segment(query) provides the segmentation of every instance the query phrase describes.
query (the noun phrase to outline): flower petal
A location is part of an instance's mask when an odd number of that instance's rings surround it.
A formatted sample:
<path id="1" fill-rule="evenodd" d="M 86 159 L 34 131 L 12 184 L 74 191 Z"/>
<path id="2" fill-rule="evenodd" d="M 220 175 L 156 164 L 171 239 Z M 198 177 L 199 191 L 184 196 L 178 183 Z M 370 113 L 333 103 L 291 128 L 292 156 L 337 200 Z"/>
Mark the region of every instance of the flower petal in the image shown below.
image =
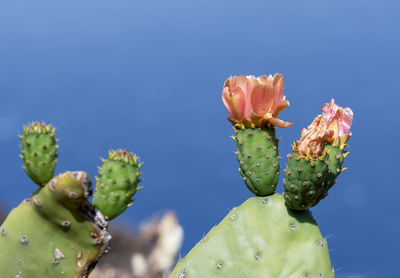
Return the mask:
<path id="1" fill-rule="evenodd" d="M 277 73 L 277 74 L 274 75 L 274 79 L 273 84 L 275 88 L 275 102 L 278 103 L 282 100 L 284 99 L 283 93 L 284 89 L 284 84 L 283 77 L 282 75 Z"/>
<path id="2" fill-rule="evenodd" d="M 286 108 L 290 106 L 290 105 L 289 101 L 288 101 L 284 99 L 285 100 L 283 100 L 277 104 L 276 108 L 275 106 L 273 113 L 275 117 L 276 116 L 282 111 Z"/>
<path id="3" fill-rule="evenodd" d="M 323 112 L 323 116 L 325 116 L 329 123 L 335 116 L 336 116 L 337 112 L 340 107 L 335 103 L 333 98 L 332 98 L 330 103 L 326 103 L 321 106 L 321 111 Z"/>
<path id="4" fill-rule="evenodd" d="M 272 125 L 277 126 L 283 128 L 285 128 L 290 126 L 294 123 L 288 122 L 286 122 L 281 120 L 277 118 L 270 118 L 269 120 L 268 118 L 268 123 L 269 121 Z"/>
<path id="5" fill-rule="evenodd" d="M 296 152 L 301 155 L 308 156 L 316 157 L 321 155 L 324 148 L 324 139 L 326 135 L 327 121 L 325 117 L 319 114 L 308 127 L 307 129 L 303 129 L 302 132 L 300 141 L 296 141 Z M 328 137 L 331 137 L 330 133 Z"/>
<path id="6" fill-rule="evenodd" d="M 255 87 L 252 92 L 251 97 L 251 104 L 253 112 L 258 116 L 262 117 L 263 116 L 268 113 L 270 113 L 274 102 L 274 96 L 275 92 L 274 87 L 267 85 L 262 85 L 260 84 Z"/>
<path id="7" fill-rule="evenodd" d="M 347 107 L 342 110 L 343 115 L 343 119 L 340 130 L 341 134 L 345 134 L 350 132 L 349 131 L 351 127 L 353 119 L 353 111 L 349 108 Z"/>
<path id="8" fill-rule="evenodd" d="M 223 90 L 222 99 L 225 106 L 231 116 L 234 120 L 240 121 L 244 118 L 245 102 L 244 94 L 241 88 L 237 87 L 231 91 L 226 86 Z"/>

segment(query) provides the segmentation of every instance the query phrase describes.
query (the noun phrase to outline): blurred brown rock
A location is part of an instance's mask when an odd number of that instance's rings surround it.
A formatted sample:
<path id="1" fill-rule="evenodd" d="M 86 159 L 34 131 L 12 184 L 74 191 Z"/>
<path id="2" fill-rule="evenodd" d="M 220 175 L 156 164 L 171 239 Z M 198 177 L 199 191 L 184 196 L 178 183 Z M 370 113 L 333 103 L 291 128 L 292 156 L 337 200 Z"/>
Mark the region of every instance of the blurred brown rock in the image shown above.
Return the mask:
<path id="1" fill-rule="evenodd" d="M 156 217 L 140 225 L 138 230 L 133 230 L 129 228 L 121 226 L 111 226 L 110 230 L 113 237 L 111 243 L 111 252 L 103 257 L 89 278 L 163 278 L 168 276 L 172 268 L 175 264 L 177 255 L 181 246 L 183 238 L 183 229 L 179 224 L 176 215 L 172 212 L 167 212 L 161 217 Z"/>

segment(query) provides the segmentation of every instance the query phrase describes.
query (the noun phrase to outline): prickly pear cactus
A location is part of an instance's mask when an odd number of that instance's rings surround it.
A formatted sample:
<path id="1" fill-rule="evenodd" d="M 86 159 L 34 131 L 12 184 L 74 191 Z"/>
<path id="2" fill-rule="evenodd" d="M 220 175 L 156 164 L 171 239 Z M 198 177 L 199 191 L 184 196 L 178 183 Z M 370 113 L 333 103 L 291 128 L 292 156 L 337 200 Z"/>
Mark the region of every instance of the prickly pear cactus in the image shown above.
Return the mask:
<path id="1" fill-rule="evenodd" d="M 290 278 L 335 277 L 331 264 L 326 240 L 322 237 L 317 224 L 308 210 L 299 212 L 290 210 L 286 207 L 282 195 L 275 194 L 267 197 L 254 197 L 249 199 L 239 207 L 235 208 L 194 247 L 185 258 L 179 261 L 170 277 L 171 278 L 224 277 L 236 278 L 257 277 Z"/>
<path id="2" fill-rule="evenodd" d="M 41 190 L 24 201 L 10 213 L 6 220 L 0 228 L 0 248 L 2 255 L 0 263 L 0 277 L 4 278 L 23 277 L 86 277 L 97 261 L 107 250 L 110 237 L 106 229 L 107 224 L 102 215 L 94 212 L 87 200 L 92 182 L 85 172 L 66 172 L 54 178 Z"/>
<path id="3" fill-rule="evenodd" d="M 251 278 L 255 277 L 276 278 L 287 278 L 336 277 L 331 264 L 326 240 L 322 237 L 318 227 L 308 208 L 315 205 L 326 196 L 329 189 L 342 169 L 343 158 L 348 154 L 343 152 L 344 147 L 351 134 L 349 130 L 352 122 L 352 112 L 349 108 L 343 109 L 332 102 L 322 106 L 323 115 L 318 116 L 308 128 L 303 130 L 301 139 L 294 144 L 292 154 L 288 155 L 288 166 L 286 170 L 284 182 L 285 191 L 282 195 L 274 193 L 279 173 L 278 145 L 275 136 L 275 126 L 286 127 L 291 125 L 275 118 L 288 104 L 283 95 L 283 77 L 277 73 L 274 77 L 237 76 L 229 78 L 225 83 L 222 96 L 224 104 L 230 115 L 229 119 L 235 126 L 236 137 L 234 137 L 238 149 L 237 156 L 241 167 L 239 170 L 249 189 L 257 195 L 267 195 L 250 198 L 239 207 L 234 209 L 195 246 L 176 266 L 170 278 L 222 277 L 236 278 Z"/>
<path id="4" fill-rule="evenodd" d="M 57 155 L 56 151 L 58 147 L 56 144 L 55 133 L 55 129 L 51 125 L 47 125 L 44 123 L 34 122 L 24 127 L 24 134 L 20 136 L 21 142 L 21 157 L 23 160 L 24 164 L 23 168 L 27 174 L 34 182 L 40 186 L 44 186 L 53 176 L 57 160 Z"/>
<path id="5" fill-rule="evenodd" d="M 264 196 L 269 195 L 274 193 L 278 182 L 280 166 L 279 167 L 278 148 L 278 141 L 275 136 L 275 128 L 271 125 L 270 127 L 258 128 L 246 128 L 237 130 L 235 140 L 238 151 L 236 153 L 240 166 L 240 172 L 249 190 L 256 195 Z"/>
<path id="6" fill-rule="evenodd" d="M 94 195 L 93 204 L 110 220 L 122 213 L 127 207 L 131 206 L 133 201 L 132 198 L 136 191 L 140 189 L 137 186 L 141 179 L 139 178 L 140 174 L 141 163 L 138 163 L 138 157 L 126 150 L 120 150 L 116 151 L 110 151 L 108 160 L 103 160 L 103 165 L 99 169 L 99 174 L 100 178 L 95 177 L 97 182 L 96 191 Z"/>
<path id="7" fill-rule="evenodd" d="M 24 134 L 21 138 L 22 142 L 22 158 L 24 162 L 24 169 L 34 182 L 42 186 L 10 213 L 0 228 L 0 278 L 40 278 L 47 277 L 82 278 L 87 277 L 96 264 L 100 257 L 109 251 L 109 242 L 111 237 L 107 230 L 108 226 L 107 218 L 102 212 L 88 201 L 92 193 L 90 177 L 83 171 L 65 172 L 53 178 L 54 167 L 56 160 L 54 130 L 48 125 L 36 122 L 24 128 Z M 107 174 L 101 175 L 101 188 L 106 192 L 120 192 L 124 194 L 124 203 L 128 202 L 136 191 L 140 173 L 136 156 L 126 150 L 110 151 L 110 161 L 103 161 L 103 165 L 100 169 L 107 170 Z M 101 203 L 101 208 L 108 208 L 113 205 L 116 209 L 112 215 L 112 219 L 123 211 L 113 199 L 105 198 Z M 114 170 L 110 171 L 111 166 Z"/>

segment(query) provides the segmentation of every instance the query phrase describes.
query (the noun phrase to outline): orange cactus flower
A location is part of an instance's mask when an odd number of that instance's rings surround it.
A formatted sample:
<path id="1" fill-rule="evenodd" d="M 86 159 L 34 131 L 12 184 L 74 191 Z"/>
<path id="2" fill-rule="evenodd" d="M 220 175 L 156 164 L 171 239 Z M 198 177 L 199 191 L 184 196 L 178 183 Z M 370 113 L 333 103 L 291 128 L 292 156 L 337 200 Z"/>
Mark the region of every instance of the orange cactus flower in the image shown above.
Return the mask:
<path id="1" fill-rule="evenodd" d="M 267 123 L 280 127 L 287 127 L 293 124 L 276 118 L 279 113 L 284 109 L 289 106 L 289 102 L 285 98 L 283 94 L 284 84 L 282 74 L 275 74 L 274 76 L 270 75 L 269 76 L 263 75 L 258 77 L 241 75 L 228 78 L 225 82 L 222 95 L 223 102 L 230 115 L 229 120 L 234 124 L 242 124 L 246 127 L 260 127 Z"/>

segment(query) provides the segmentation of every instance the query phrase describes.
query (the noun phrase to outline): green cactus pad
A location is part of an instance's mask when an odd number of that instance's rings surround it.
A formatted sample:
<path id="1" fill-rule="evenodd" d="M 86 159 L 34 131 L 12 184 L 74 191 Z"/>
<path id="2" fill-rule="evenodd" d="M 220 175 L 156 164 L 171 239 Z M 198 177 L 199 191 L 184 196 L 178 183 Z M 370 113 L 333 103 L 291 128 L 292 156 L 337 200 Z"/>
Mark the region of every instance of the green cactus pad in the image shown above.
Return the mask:
<path id="1" fill-rule="evenodd" d="M 140 172 L 141 164 L 138 164 L 138 157 L 126 150 L 119 150 L 117 151 L 110 151 L 108 160 L 103 160 L 103 165 L 99 169 L 99 178 L 96 178 L 96 191 L 93 200 L 93 204 L 110 220 L 122 213 L 125 209 L 131 205 L 133 201 L 132 198 L 138 189 L 137 185 L 140 181 Z"/>
<path id="2" fill-rule="evenodd" d="M 240 172 L 249 190 L 255 194 L 261 196 L 269 195 L 274 193 L 278 182 L 280 167 L 278 153 L 278 141 L 275 136 L 275 127 L 265 127 L 263 128 L 245 128 L 238 131 L 235 138 L 237 149 L 236 155 L 240 165 Z"/>
<path id="3" fill-rule="evenodd" d="M 331 264 L 326 240 L 322 237 L 316 222 L 313 218 L 310 211 L 292 211 L 286 207 L 283 198 L 279 193 L 265 197 L 254 197 L 249 199 L 239 207 L 235 208 L 194 247 L 185 258 L 179 261 L 169 278 L 198 278 L 209 277 L 252 278 L 256 277 L 271 278 L 312 278 L 321 277 L 328 278 L 335 277 Z"/>
<path id="4" fill-rule="evenodd" d="M 86 277 L 94 266 L 100 256 L 108 251 L 108 241 L 110 237 L 106 230 L 107 223 L 100 213 L 96 213 L 94 207 L 87 203 L 91 183 L 86 173 L 82 172 L 66 172 L 54 178 L 44 187 L 23 202 L 11 212 L 0 228 L 0 250 L 7 250 L 1 254 L 0 265 L 0 278 L 6 278 L 23 277 L 36 278 L 50 277 L 55 278 L 77 278 Z"/>
<path id="5" fill-rule="evenodd" d="M 291 155 L 288 155 L 288 165 L 286 170 L 285 168 L 285 173 L 284 186 L 285 190 L 284 194 L 285 200 L 289 208 L 297 210 L 305 210 L 317 204 L 320 196 L 323 191 L 324 178 L 328 168 L 324 156 L 320 159 L 307 159 L 298 157 L 294 151 Z"/>
<path id="6" fill-rule="evenodd" d="M 323 183 L 322 192 L 317 201 L 317 203 L 323 199 L 328 195 L 328 190 L 336 183 L 336 179 L 343 170 L 342 166 L 344 161 L 344 159 L 347 155 L 347 151 L 333 145 L 327 144 L 325 147 L 325 152 L 327 157 L 326 162 L 328 165 L 327 170 L 325 174 Z"/>
<path id="7" fill-rule="evenodd" d="M 58 147 L 56 144 L 56 140 L 54 137 L 55 129 L 44 123 L 34 122 L 29 125 L 24 127 L 24 135 L 20 136 L 21 142 L 21 157 L 24 162 L 23 168 L 29 177 L 38 185 L 43 186 L 53 177 L 57 159 L 57 155 L 56 151 Z"/>
<path id="8" fill-rule="evenodd" d="M 327 187 L 328 191 L 333 185 L 336 179 L 342 171 L 342 167 L 347 151 L 341 149 L 332 145 L 329 144 L 325 146 L 325 153 L 326 151 L 328 157 L 327 161 L 328 165 L 328 173 L 325 178 L 326 184 L 328 185 Z"/>

